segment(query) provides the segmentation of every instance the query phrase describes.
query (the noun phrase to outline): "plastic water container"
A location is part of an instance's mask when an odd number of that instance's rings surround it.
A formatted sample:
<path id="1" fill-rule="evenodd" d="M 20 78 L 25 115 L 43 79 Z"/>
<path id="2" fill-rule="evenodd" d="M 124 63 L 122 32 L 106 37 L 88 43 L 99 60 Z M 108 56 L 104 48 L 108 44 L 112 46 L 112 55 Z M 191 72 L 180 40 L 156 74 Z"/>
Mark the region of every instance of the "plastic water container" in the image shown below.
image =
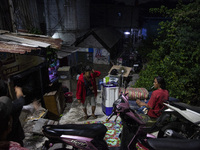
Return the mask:
<path id="1" fill-rule="evenodd" d="M 111 84 L 107 85 L 109 84 L 103 84 L 102 99 L 102 109 L 104 113 L 108 116 L 112 113 L 113 105 L 114 101 L 118 99 L 119 95 L 119 87 L 114 86 L 116 85 Z"/>

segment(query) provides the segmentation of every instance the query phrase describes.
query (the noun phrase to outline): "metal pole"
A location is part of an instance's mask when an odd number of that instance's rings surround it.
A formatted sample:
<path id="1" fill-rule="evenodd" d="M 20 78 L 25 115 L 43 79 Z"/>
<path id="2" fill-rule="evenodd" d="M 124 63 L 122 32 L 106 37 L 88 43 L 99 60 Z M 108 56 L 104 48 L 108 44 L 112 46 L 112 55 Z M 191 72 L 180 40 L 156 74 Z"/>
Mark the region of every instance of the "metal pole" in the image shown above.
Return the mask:
<path id="1" fill-rule="evenodd" d="M 8 0 L 10 13 L 11 18 L 12 28 L 13 32 L 17 32 L 17 30 L 14 18 L 13 11 L 14 13 L 13 8 L 14 10 L 12 0 Z"/>

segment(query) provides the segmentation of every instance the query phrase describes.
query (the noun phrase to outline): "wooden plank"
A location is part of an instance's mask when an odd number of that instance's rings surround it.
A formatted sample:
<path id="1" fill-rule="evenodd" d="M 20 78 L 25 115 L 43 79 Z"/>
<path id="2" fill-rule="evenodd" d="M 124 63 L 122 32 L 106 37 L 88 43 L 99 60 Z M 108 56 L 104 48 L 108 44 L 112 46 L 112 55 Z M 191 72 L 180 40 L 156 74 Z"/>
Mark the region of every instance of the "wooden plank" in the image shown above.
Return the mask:
<path id="1" fill-rule="evenodd" d="M 38 37 L 49 38 L 49 36 L 43 35 L 33 34 L 20 32 L 16 33 L 12 32 L 14 33 L 10 33 L 16 36 L 19 35 L 25 36 L 29 36 Z"/>
<path id="2" fill-rule="evenodd" d="M 9 31 L 5 30 L 0 30 L 0 34 L 9 33 Z"/>

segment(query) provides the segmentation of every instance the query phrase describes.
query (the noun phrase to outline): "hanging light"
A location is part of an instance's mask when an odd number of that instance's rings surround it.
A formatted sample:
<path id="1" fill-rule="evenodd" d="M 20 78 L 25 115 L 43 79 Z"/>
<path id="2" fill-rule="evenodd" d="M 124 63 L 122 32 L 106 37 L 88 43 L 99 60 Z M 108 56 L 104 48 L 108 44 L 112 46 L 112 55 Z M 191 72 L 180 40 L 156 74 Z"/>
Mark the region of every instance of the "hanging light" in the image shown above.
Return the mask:
<path id="1" fill-rule="evenodd" d="M 127 31 L 123 33 L 126 35 L 130 35 L 130 32 Z"/>

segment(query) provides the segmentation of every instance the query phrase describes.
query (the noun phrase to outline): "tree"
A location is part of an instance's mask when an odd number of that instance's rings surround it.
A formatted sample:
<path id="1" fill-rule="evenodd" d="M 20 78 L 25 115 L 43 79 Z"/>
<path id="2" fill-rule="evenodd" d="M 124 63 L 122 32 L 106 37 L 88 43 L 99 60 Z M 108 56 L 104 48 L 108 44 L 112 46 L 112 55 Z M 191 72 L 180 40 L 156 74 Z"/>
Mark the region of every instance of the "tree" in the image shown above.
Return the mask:
<path id="1" fill-rule="evenodd" d="M 162 5 L 159 9 L 152 9 L 151 12 L 159 12 L 163 14 L 167 17 L 171 17 L 171 21 L 160 22 L 160 25 L 158 37 L 154 41 L 154 46 L 156 47 L 148 56 L 149 61 L 146 69 L 140 72 L 140 79 L 136 83 L 135 87 L 146 87 L 148 90 L 152 85 L 152 83 L 155 76 L 160 75 L 164 77 L 166 81 L 167 85 L 167 89 L 169 90 L 170 96 L 178 98 L 184 102 L 195 104 L 200 104 L 200 79 L 199 81 L 200 73 L 200 27 L 200 0 L 197 0 L 192 3 L 185 5 L 179 3 L 175 9 L 168 9 Z"/>

